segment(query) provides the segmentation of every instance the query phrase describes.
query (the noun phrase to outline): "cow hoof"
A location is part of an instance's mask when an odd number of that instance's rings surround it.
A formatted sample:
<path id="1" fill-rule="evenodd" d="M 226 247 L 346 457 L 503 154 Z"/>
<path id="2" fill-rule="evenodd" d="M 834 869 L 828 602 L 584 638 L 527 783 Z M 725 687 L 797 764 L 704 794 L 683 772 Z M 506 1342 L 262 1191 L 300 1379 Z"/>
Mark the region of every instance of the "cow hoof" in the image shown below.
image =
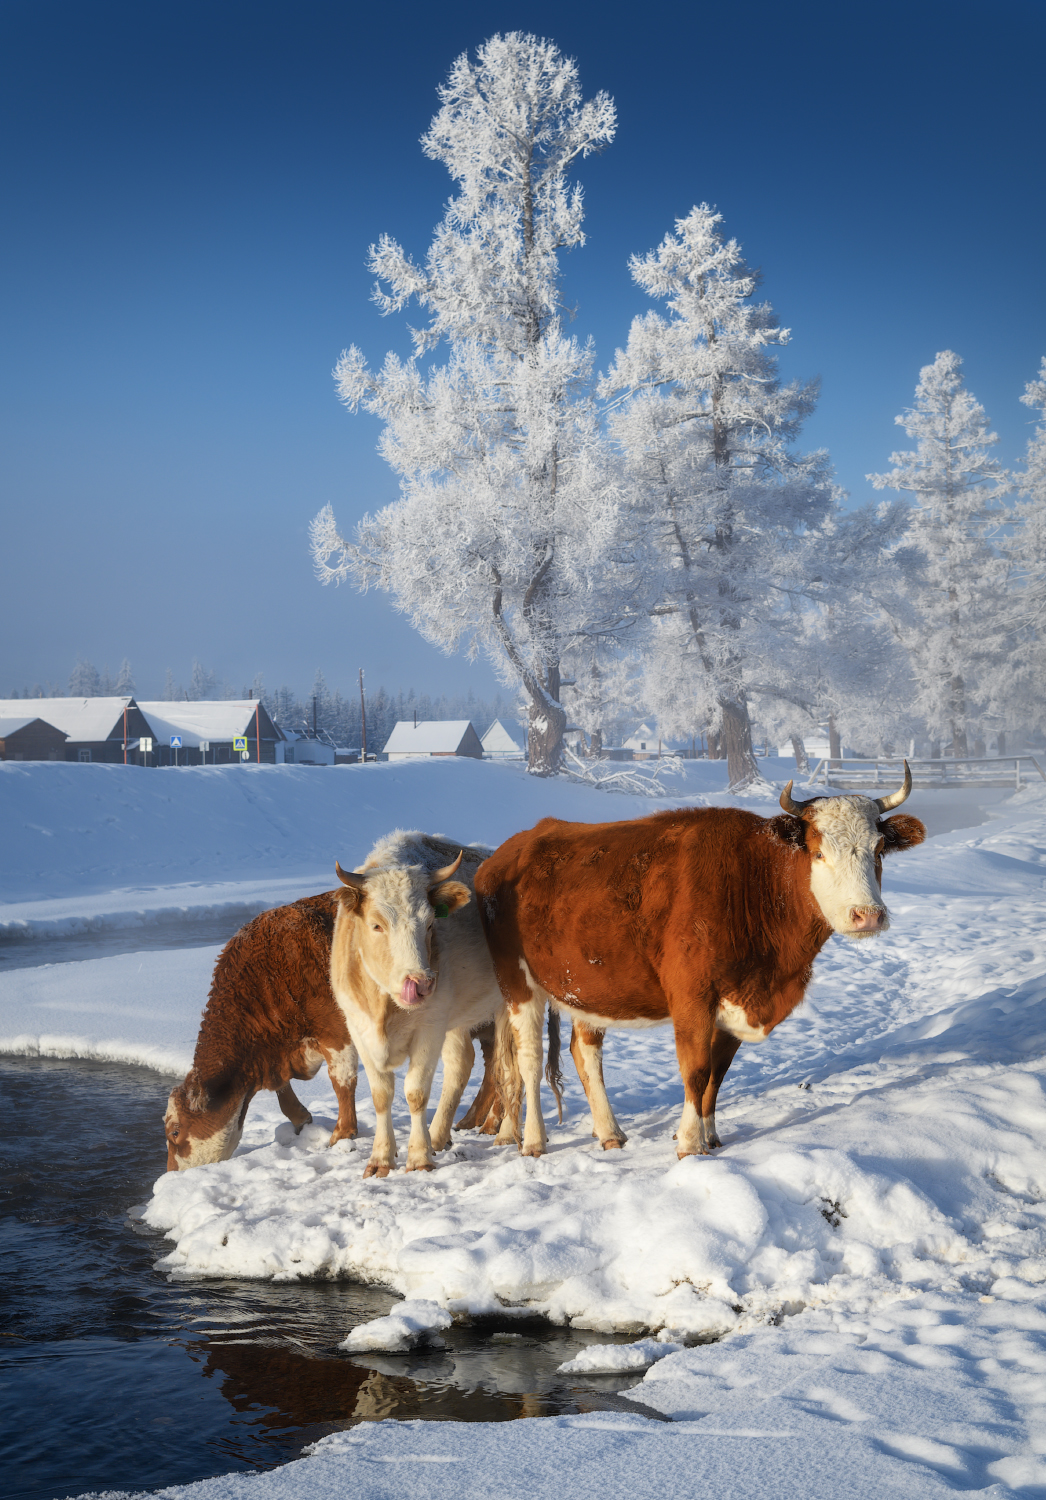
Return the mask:
<path id="1" fill-rule="evenodd" d="M 689 1157 L 709 1155 L 709 1151 L 704 1146 L 691 1151 L 677 1150 L 677 1156 L 680 1161 Z"/>
<path id="2" fill-rule="evenodd" d="M 525 1157 L 539 1158 L 545 1154 L 544 1148 L 539 1146 L 531 1146 L 523 1149 L 521 1154 Z"/>
<path id="3" fill-rule="evenodd" d="M 612 1137 L 602 1141 L 603 1150 L 622 1149 L 626 1142 L 627 1138 Z"/>
<path id="4" fill-rule="evenodd" d="M 312 1117 L 310 1113 L 306 1113 L 305 1118 L 294 1126 L 294 1132 L 295 1136 L 300 1135 L 305 1125 L 312 1123 Z"/>
<path id="5" fill-rule="evenodd" d="M 369 1162 L 363 1174 L 364 1179 L 375 1177 L 384 1178 L 388 1176 L 391 1170 L 390 1165 L 371 1162 Z"/>
<path id="6" fill-rule="evenodd" d="M 427 1162 L 421 1162 L 416 1164 L 408 1164 L 406 1168 L 406 1172 L 421 1171 L 431 1171 L 435 1170 L 435 1163 Z"/>
<path id="7" fill-rule="evenodd" d="M 340 1141 L 346 1139 L 354 1139 L 357 1134 L 356 1129 L 340 1131 L 336 1129 L 332 1134 L 328 1143 L 328 1148 L 332 1147 Z"/>

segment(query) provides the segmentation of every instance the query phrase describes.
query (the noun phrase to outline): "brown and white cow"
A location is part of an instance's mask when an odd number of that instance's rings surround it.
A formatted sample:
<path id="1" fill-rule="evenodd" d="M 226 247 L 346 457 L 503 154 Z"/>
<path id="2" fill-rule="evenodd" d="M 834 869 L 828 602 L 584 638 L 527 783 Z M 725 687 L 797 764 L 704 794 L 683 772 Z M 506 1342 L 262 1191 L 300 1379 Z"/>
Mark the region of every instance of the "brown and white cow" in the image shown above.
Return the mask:
<path id="1" fill-rule="evenodd" d="M 902 790 L 880 800 L 854 794 L 794 801 L 790 782 L 781 797 L 783 813 L 768 819 L 738 808 L 680 809 L 629 822 L 588 825 L 548 819 L 506 841 L 478 870 L 475 887 L 495 969 L 509 1009 L 526 1096 L 524 1155 L 541 1155 L 547 1145 L 540 1104 L 542 1018 L 546 1001 L 571 1017 L 576 1027 L 572 1049 L 603 1146 L 621 1145 L 625 1139 L 605 1093 L 601 1064 L 602 1033 L 610 1026 L 636 1028 L 672 1022 L 685 1102 L 677 1135 L 678 1155 L 705 1154 L 721 1144 L 715 1128 L 716 1095 L 741 1041 L 760 1042 L 803 1000 L 814 958 L 833 932 L 860 939 L 884 932 L 889 924 L 881 893 L 881 856 L 922 843 L 926 828 L 911 816 L 882 817 L 908 797 L 912 783 L 907 765 Z"/>
<path id="2" fill-rule="evenodd" d="M 330 1143 L 357 1135 L 355 1103 L 358 1058 L 342 1012 L 331 991 L 329 971 L 339 892 L 329 892 L 261 913 L 230 940 L 218 957 L 190 1071 L 183 1083 L 171 1091 L 165 1118 L 169 1171 L 229 1159 L 240 1141 L 249 1102 L 259 1090 L 274 1090 L 284 1113 L 299 1131 L 312 1117 L 292 1092 L 291 1079 L 310 1080 L 326 1061 L 340 1110 Z"/>
<path id="3" fill-rule="evenodd" d="M 398 831 L 381 841 L 358 870 L 349 874 L 336 867 L 342 883 L 331 956 L 331 986 L 366 1069 L 376 1113 L 375 1143 L 364 1176 L 387 1176 L 397 1159 L 391 1112 L 396 1068 L 409 1059 L 404 1089 L 412 1118 L 405 1170 L 433 1169 L 433 1153 L 448 1144 L 454 1115 L 475 1058 L 470 1033 L 488 1021 L 499 1020 L 504 1034 L 508 1022 L 472 893 L 475 871 L 491 850 L 471 848 L 423 833 Z M 426 1111 L 437 1061 L 443 1053 L 444 1090 L 429 1133 Z M 504 1139 L 513 1139 L 517 1126 L 511 1113 L 506 1119 Z"/>

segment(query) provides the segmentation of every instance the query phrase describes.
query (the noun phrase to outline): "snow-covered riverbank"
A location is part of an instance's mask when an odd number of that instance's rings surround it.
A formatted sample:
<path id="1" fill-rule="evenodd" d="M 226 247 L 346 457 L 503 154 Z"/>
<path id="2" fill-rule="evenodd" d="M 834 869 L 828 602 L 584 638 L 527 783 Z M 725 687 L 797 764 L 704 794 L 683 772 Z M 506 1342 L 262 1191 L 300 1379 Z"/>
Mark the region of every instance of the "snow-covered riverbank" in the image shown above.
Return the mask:
<path id="1" fill-rule="evenodd" d="M 1042 1492 L 1046 1473 L 1046 796 L 1033 790 L 979 807 L 952 794 L 914 793 L 909 807 L 937 833 L 924 847 L 886 861 L 885 890 L 895 925 L 883 939 L 854 945 L 834 939 L 818 961 L 808 1002 L 761 1047 L 743 1046 L 721 1096 L 722 1154 L 677 1163 L 671 1139 L 682 1093 L 669 1032 L 610 1033 L 606 1050 L 607 1086 L 631 1139 L 623 1153 L 600 1152 L 571 1072 L 564 1125 L 551 1120 L 549 1156 L 527 1161 L 481 1137 L 458 1138 L 436 1172 L 362 1182 L 372 1118 L 364 1090 L 361 1142 L 323 1147 L 334 1101 L 324 1078 L 301 1090 L 318 1121 L 295 1139 L 267 1095 L 251 1108 L 242 1149 L 230 1163 L 159 1178 L 144 1216 L 169 1234 L 168 1275 L 281 1277 L 348 1275 L 375 1280 L 458 1315 L 517 1308 L 601 1330 L 661 1330 L 676 1342 L 727 1335 L 660 1358 L 630 1394 L 672 1423 L 603 1414 L 510 1425 L 376 1424 L 323 1439 L 312 1456 L 267 1475 L 224 1478 L 170 1492 L 195 1496 L 490 1495 L 493 1474 L 506 1494 L 678 1496 L 713 1490 L 729 1497 L 792 1490 L 804 1496 Z M 22 880 L 4 861 L 1 920 L 43 921 L 48 903 L 90 899 L 110 914 L 129 909 L 144 837 L 151 897 L 228 882 L 234 898 L 263 878 L 279 900 L 325 886 L 334 856 L 357 863 L 380 832 L 413 824 L 492 844 L 547 812 L 587 819 L 636 816 L 658 804 L 530 779 L 514 768 L 459 764 L 361 768 L 353 775 L 265 767 L 264 797 L 198 772 L 144 775 L 157 789 L 121 782 L 123 768 L 19 767 L 20 784 L 0 776 L 5 833 L 21 815 Z M 211 946 L 0 973 L 0 1048 L 135 1059 L 161 1069 L 187 1066 L 216 948 Z M 720 766 L 697 765 L 674 801 L 725 801 Z M 113 771 L 76 819 L 72 772 Z M 163 811 L 164 781 L 179 783 Z"/>

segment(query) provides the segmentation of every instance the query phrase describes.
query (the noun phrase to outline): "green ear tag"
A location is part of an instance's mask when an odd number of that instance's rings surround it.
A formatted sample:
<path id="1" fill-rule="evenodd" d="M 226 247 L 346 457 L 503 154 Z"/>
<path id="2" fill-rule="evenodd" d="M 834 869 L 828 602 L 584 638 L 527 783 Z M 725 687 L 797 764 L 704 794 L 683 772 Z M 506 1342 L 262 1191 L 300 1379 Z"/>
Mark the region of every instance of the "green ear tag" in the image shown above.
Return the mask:
<path id="1" fill-rule="evenodd" d="M 441 919 L 449 917 L 450 913 L 450 907 L 444 903 L 440 903 L 435 905 L 434 909 L 436 917 Z"/>

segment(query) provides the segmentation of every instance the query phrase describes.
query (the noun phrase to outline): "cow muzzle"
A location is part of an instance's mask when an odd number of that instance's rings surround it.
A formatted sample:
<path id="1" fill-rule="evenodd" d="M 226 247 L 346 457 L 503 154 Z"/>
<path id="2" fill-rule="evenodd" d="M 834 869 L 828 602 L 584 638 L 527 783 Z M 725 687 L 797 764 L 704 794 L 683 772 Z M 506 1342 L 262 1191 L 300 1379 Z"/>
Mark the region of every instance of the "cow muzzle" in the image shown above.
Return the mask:
<path id="1" fill-rule="evenodd" d="M 435 979 L 427 976 L 408 976 L 404 981 L 398 999 L 399 1003 L 406 1008 L 413 1008 L 423 1003 L 434 992 L 436 983 Z"/>
<path id="2" fill-rule="evenodd" d="M 851 907 L 849 912 L 850 932 L 855 935 L 874 934 L 885 930 L 888 926 L 888 915 L 885 907 L 877 905 Z"/>

